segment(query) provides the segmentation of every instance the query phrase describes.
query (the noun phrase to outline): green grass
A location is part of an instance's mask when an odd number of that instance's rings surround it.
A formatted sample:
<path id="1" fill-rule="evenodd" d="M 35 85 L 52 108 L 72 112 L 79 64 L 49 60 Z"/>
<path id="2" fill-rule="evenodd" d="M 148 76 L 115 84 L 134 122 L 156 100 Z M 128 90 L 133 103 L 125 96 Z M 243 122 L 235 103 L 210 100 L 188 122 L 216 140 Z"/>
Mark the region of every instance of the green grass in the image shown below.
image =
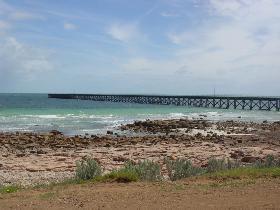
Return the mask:
<path id="1" fill-rule="evenodd" d="M 122 183 L 135 182 L 139 180 L 139 176 L 138 175 L 135 171 L 123 169 L 119 169 L 121 170 L 116 170 L 102 176 L 99 176 L 94 179 L 94 182 L 117 182 Z"/>
<path id="2" fill-rule="evenodd" d="M 13 185 L 8 185 L 10 186 L 6 186 L 0 187 L 0 193 L 3 194 L 12 193 L 16 192 L 21 188 L 19 186 Z"/>
<path id="3" fill-rule="evenodd" d="M 32 189 L 44 189 L 44 188 L 48 189 L 52 189 L 57 186 L 61 186 L 61 187 L 70 185 L 79 184 L 83 184 L 91 182 L 91 180 L 85 180 L 73 178 L 69 178 L 59 182 L 54 182 L 43 184 L 39 184 L 32 186 Z"/>
<path id="4" fill-rule="evenodd" d="M 242 179 L 247 178 L 251 179 L 264 178 L 280 178 L 280 167 L 263 168 L 249 167 L 241 167 L 243 168 L 239 168 L 228 170 L 220 171 L 213 173 L 206 174 L 206 176 L 207 176 L 212 179 L 220 179 L 224 180 L 231 179 Z"/>
<path id="5" fill-rule="evenodd" d="M 158 181 L 162 179 L 161 174 L 160 165 L 151 161 L 146 160 L 148 161 L 139 162 L 138 164 L 134 164 L 130 162 L 127 162 L 124 166 L 124 167 L 118 170 L 115 170 L 109 173 L 102 176 L 98 176 L 94 178 L 95 183 L 96 182 L 133 182 L 141 180 L 142 181 Z"/>
<path id="6" fill-rule="evenodd" d="M 213 183 L 213 187 L 227 185 L 233 186 L 238 180 L 252 182 L 259 178 L 280 178 L 280 159 L 269 155 L 266 159 L 247 166 L 241 166 L 238 162 L 234 162 L 224 159 L 220 160 L 214 159 L 210 159 L 206 168 L 194 166 L 189 160 L 183 159 L 172 160 L 166 159 L 165 162 L 170 179 L 173 181 L 184 178 L 194 176 L 198 178 L 205 177 L 219 183 Z M 128 161 L 122 168 L 103 175 L 101 174 L 102 170 L 98 163 L 94 159 L 87 158 L 87 159 L 77 163 L 76 175 L 74 178 L 63 180 L 65 181 L 38 185 L 31 187 L 31 189 L 40 189 L 44 188 L 51 189 L 55 187 L 61 187 L 78 184 L 86 184 L 102 182 L 118 182 L 124 183 L 140 181 L 158 181 L 162 180 L 161 172 L 161 168 L 159 164 L 148 160 L 143 161 L 136 164 Z M 14 185 L 0 187 L 0 194 L 17 192 L 19 190 L 24 188 Z M 47 198 L 52 196 L 50 195 L 46 195 Z"/>

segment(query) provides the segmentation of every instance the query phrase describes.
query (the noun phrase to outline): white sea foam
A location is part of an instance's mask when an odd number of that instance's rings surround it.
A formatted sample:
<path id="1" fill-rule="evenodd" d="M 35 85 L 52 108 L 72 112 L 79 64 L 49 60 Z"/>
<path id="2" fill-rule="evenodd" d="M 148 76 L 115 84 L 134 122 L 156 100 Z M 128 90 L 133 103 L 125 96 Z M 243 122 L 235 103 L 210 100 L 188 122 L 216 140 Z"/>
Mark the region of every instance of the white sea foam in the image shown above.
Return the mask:
<path id="1" fill-rule="evenodd" d="M 18 117 L 22 117 L 35 118 L 50 119 L 65 119 L 66 117 L 67 116 L 55 115 L 21 115 Z"/>
<path id="2" fill-rule="evenodd" d="M 167 115 L 170 116 L 172 118 L 178 118 L 188 116 L 186 114 L 180 113 L 171 113 Z"/>
<path id="3" fill-rule="evenodd" d="M 220 113 L 216 112 L 206 112 L 205 114 L 207 115 L 216 116 Z M 203 114 L 203 113 L 202 112 L 202 114 Z"/>

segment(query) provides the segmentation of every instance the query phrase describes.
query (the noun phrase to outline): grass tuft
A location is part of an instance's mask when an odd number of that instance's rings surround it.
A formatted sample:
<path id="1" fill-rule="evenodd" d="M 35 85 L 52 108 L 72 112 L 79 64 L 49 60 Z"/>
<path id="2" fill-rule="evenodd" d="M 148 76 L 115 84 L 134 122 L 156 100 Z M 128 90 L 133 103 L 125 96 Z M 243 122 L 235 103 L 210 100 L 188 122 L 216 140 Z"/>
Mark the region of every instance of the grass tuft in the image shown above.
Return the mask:
<path id="1" fill-rule="evenodd" d="M 94 179 L 94 181 L 99 182 L 125 182 L 123 183 L 131 182 L 140 181 L 138 180 L 145 181 L 156 181 L 161 180 L 161 172 L 159 164 L 147 160 L 134 165 L 132 162 L 127 162 L 124 166 L 123 168 L 116 170 L 102 176 L 99 176 Z"/>
<path id="2" fill-rule="evenodd" d="M 116 182 L 123 183 L 134 182 L 139 180 L 139 178 L 136 172 L 134 171 L 125 170 L 123 167 L 122 169 L 116 170 L 102 176 L 99 176 L 94 179 L 94 181 L 99 182 Z"/>
<path id="3" fill-rule="evenodd" d="M 8 186 L 4 186 L 0 187 L 0 193 L 4 194 L 17 192 L 17 191 L 21 188 L 15 185 L 10 185 Z"/>
<path id="4" fill-rule="evenodd" d="M 220 179 L 224 180 L 231 179 L 239 179 L 248 178 L 252 179 L 263 178 L 280 178 L 280 167 L 269 168 L 265 168 L 245 167 L 241 167 L 243 168 L 239 168 L 228 170 L 220 171 L 213 173 L 208 174 L 208 178 L 209 177 L 213 179 Z"/>

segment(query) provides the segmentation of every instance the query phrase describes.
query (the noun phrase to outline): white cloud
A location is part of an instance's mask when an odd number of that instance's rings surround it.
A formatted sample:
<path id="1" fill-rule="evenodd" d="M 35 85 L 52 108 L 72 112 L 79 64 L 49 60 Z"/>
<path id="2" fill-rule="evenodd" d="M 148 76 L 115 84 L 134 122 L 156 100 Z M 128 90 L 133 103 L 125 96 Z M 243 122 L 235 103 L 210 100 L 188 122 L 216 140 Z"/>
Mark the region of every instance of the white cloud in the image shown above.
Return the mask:
<path id="1" fill-rule="evenodd" d="M 64 23 L 64 29 L 67 30 L 73 30 L 77 29 L 77 26 L 75 24 L 69 23 Z"/>
<path id="2" fill-rule="evenodd" d="M 120 41 L 126 42 L 131 40 L 139 35 L 138 29 L 137 29 L 136 25 L 130 24 L 113 24 L 108 28 L 107 33 L 113 38 Z"/>
<path id="3" fill-rule="evenodd" d="M 249 18 L 253 20 L 261 20 L 269 18 L 279 18 L 280 16 L 279 9 L 280 5 L 280 1 L 276 0 L 221 0 L 209 0 L 209 6 L 210 12 L 212 11 L 216 15 L 226 16 L 241 20 L 241 19 L 245 18 Z"/>
<path id="4" fill-rule="evenodd" d="M 165 12 L 161 12 L 160 14 L 162 17 L 171 18 L 178 17 L 180 16 L 176 13 Z"/>
<path id="5" fill-rule="evenodd" d="M 186 31 L 181 33 L 177 33 L 173 32 L 174 33 L 168 33 L 167 36 L 171 42 L 178 45 L 183 44 L 193 44 L 198 39 L 198 35 L 199 35 L 201 39 L 203 35 L 204 37 L 204 34 L 199 31 L 195 30 L 191 30 L 193 31 Z"/>
<path id="6" fill-rule="evenodd" d="M 0 0 L 0 15 L 1 15 L 7 19 L 13 21 L 31 20 L 37 19 L 42 20 L 46 19 L 41 15 L 37 14 L 36 14 L 32 12 L 27 11 L 14 7 L 2 0 Z"/>
<path id="7" fill-rule="evenodd" d="M 15 11 L 11 13 L 10 12 L 9 18 L 13 20 L 27 20 L 38 19 L 43 20 L 44 18 L 42 16 L 35 14 L 23 11 Z"/>
<path id="8" fill-rule="evenodd" d="M 244 0 L 246 1 L 240 0 L 242 1 L 232 0 L 209 0 L 210 7 L 209 9 L 216 13 L 218 13 L 222 15 L 233 15 L 237 13 L 235 12 L 239 12 L 239 10 L 243 8 L 243 2 L 249 3 L 252 1 Z"/>
<path id="9" fill-rule="evenodd" d="M 0 42 L 0 62 L 1 64 L 0 69 L 0 73 L 2 80 L 12 80 L 16 78 L 35 79 L 37 74 L 40 73 L 49 71 L 53 69 L 53 66 L 51 62 L 48 57 L 48 53 L 46 51 L 36 48 L 30 47 L 32 46 L 22 44 L 12 37 L 8 37 L 4 38 Z"/>
<path id="10" fill-rule="evenodd" d="M 168 39 L 177 46 L 174 52 L 175 56 L 166 60 L 156 60 L 143 57 L 131 58 L 122 66 L 126 71 L 139 72 L 150 70 L 150 74 L 166 75 L 170 75 L 182 74 L 182 76 L 190 77 L 197 79 L 213 80 L 218 82 L 225 81 L 224 87 L 241 88 L 237 91 L 245 91 L 264 83 L 278 82 L 276 78 L 280 78 L 280 27 L 279 23 L 280 13 L 280 1 L 266 0 L 252 1 L 241 0 L 219 1 L 209 0 L 207 7 L 210 13 L 201 24 L 181 32 L 174 31 L 167 34 Z M 219 21 L 215 16 L 219 16 Z"/>

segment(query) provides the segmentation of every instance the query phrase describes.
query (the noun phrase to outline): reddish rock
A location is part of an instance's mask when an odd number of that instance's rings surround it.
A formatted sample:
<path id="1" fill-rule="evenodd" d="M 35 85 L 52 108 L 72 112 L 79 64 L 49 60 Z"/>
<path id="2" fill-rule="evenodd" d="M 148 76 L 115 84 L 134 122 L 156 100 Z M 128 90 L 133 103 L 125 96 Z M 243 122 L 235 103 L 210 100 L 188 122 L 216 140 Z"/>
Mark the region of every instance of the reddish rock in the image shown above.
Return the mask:
<path id="1" fill-rule="evenodd" d="M 259 158 L 258 157 L 250 156 L 246 156 L 242 158 L 241 161 L 247 163 L 252 163 L 256 162 Z"/>

